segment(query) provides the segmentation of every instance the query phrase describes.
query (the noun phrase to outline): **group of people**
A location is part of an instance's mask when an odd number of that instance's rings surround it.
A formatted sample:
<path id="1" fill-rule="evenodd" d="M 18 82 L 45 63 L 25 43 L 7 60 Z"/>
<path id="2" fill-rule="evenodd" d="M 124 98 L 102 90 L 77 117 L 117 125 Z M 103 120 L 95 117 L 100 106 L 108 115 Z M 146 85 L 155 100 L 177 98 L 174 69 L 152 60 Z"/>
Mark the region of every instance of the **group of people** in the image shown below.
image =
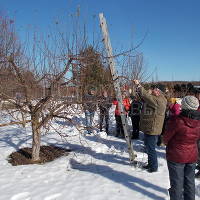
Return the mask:
<path id="1" fill-rule="evenodd" d="M 104 123 L 105 125 L 105 130 L 108 135 L 109 133 L 109 110 L 113 104 L 114 106 L 115 104 L 115 112 L 116 128 L 116 132 L 115 136 L 124 138 L 124 132 L 122 124 L 120 111 L 118 102 L 115 97 L 114 99 L 113 99 L 109 97 L 107 91 L 103 90 L 102 94 L 98 97 L 95 95 L 95 91 L 96 92 L 94 88 L 89 88 L 88 93 L 84 96 L 83 101 L 83 107 L 85 115 L 87 134 L 91 134 L 92 130 L 92 126 L 95 112 L 97 111 L 97 108 L 99 108 L 99 128 L 100 132 L 103 131 Z M 131 135 L 132 139 L 138 139 L 139 137 L 139 126 L 140 116 L 142 109 L 142 102 L 135 96 L 131 96 L 131 102 L 126 92 L 122 92 L 122 94 L 123 106 L 126 113 L 125 114 L 126 117 L 130 116 L 132 123 L 132 131 Z"/>
<path id="2" fill-rule="evenodd" d="M 98 106 L 100 111 L 99 119 L 100 123 L 99 127 L 100 131 L 102 131 L 104 122 L 105 120 L 105 128 L 107 135 L 109 132 L 109 110 L 112 105 L 112 103 L 111 99 L 108 95 L 107 91 L 105 90 L 103 91 L 101 96 L 100 97 L 96 97 L 95 90 L 93 87 L 89 88 L 88 92 L 83 98 L 83 108 L 85 115 L 86 125 L 87 133 L 90 134 L 91 134 L 93 125 L 93 121 L 95 113 L 97 109 Z"/>
<path id="3" fill-rule="evenodd" d="M 155 135 L 163 134 L 163 142 L 166 146 L 166 156 L 170 182 L 170 188 L 169 190 L 170 200 L 195 200 L 195 168 L 199 168 L 199 163 L 196 165 L 200 151 L 200 146 L 198 151 L 198 145 L 200 138 L 200 121 L 199 94 L 196 94 L 198 98 L 193 95 L 186 96 L 182 99 L 181 106 L 176 102 L 168 106 L 168 115 L 166 115 L 167 107 L 167 103 L 166 99 L 162 93 L 158 88 L 155 88 L 149 93 L 141 86 L 138 80 L 135 80 L 139 93 L 144 100 L 147 108 L 143 113 L 140 129 L 144 132 L 145 140 L 144 140 L 148 156 L 148 165 L 144 166 L 149 172 L 153 172 L 157 171 L 158 167 L 157 157 L 155 149 L 156 143 Z M 196 177 L 200 177 L 200 171 L 196 173 Z"/>
<path id="4" fill-rule="evenodd" d="M 200 94 L 185 96 L 182 100 L 181 105 L 176 102 L 172 102 L 169 106 L 164 93 L 156 86 L 147 91 L 143 87 L 138 80 L 134 80 L 137 93 L 137 97 L 132 97 L 132 101 L 131 104 L 125 93 L 122 93 L 123 105 L 127 116 L 131 117 L 133 127 L 132 132 L 132 139 L 138 139 L 139 135 L 139 130 L 144 133 L 144 143 L 148 157 L 148 164 L 142 167 L 150 173 L 156 172 L 158 169 L 158 162 L 156 149 L 158 138 L 161 138 L 162 142 L 166 145 L 166 156 L 170 182 L 170 188 L 169 190 L 170 200 L 195 200 L 195 169 L 199 170 L 196 174 L 197 179 L 200 177 L 200 110 L 199 104 Z M 103 123 L 103 119 L 105 118 L 107 134 L 109 130 L 109 109 L 113 104 L 116 105 L 115 113 L 116 125 L 116 136 L 123 136 L 124 133 L 120 113 L 119 106 L 117 100 L 111 101 L 106 92 L 98 103 L 100 111 L 100 131 L 102 131 Z M 84 104 L 84 107 L 86 119 L 86 125 L 88 128 L 88 133 L 91 133 L 91 119 L 93 118 L 95 110 L 91 104 Z M 95 96 L 90 92 L 85 100 L 91 100 Z M 91 111 L 89 115 L 87 109 Z"/>

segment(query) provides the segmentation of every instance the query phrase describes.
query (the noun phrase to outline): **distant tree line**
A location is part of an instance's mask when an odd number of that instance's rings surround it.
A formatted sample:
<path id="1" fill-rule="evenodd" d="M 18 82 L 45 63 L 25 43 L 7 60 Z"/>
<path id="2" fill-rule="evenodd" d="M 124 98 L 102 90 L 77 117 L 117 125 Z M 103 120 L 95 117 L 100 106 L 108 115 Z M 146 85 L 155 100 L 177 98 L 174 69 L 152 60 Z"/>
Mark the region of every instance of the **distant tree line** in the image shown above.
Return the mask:
<path id="1" fill-rule="evenodd" d="M 172 81 L 168 81 L 164 82 L 157 82 L 145 83 L 144 86 L 148 89 L 153 85 L 157 85 L 162 91 L 167 92 L 169 93 L 170 97 L 182 97 L 186 95 L 195 94 L 200 92 L 200 82 L 194 82 Z"/>

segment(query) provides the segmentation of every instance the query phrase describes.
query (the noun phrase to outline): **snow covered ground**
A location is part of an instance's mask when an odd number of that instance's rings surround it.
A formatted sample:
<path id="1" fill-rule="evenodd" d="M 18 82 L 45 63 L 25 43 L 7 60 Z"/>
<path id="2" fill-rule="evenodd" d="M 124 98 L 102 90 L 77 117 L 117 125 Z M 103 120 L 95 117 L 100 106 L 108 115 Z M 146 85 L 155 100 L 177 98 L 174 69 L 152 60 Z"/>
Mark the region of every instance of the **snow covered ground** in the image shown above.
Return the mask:
<path id="1" fill-rule="evenodd" d="M 167 190 L 169 187 L 168 172 L 165 159 L 165 151 L 164 147 L 158 148 L 159 166 L 159 171 L 155 173 L 150 174 L 138 167 L 134 168 L 129 165 L 129 159 L 124 139 L 120 139 L 113 136 L 106 136 L 104 132 L 99 133 L 95 132 L 91 135 L 80 135 L 76 129 L 72 126 L 67 126 L 63 120 L 55 121 L 54 126 L 64 125 L 62 130 L 64 134 L 69 136 L 62 138 L 52 130 L 49 134 L 42 137 L 42 145 L 50 144 L 54 144 L 58 146 L 71 149 L 72 151 L 69 156 L 63 157 L 51 162 L 41 165 L 11 166 L 7 160 L 7 156 L 12 152 L 23 147 L 31 147 L 31 127 L 22 128 L 17 126 L 0 127 L 0 167 L 1 171 L 0 176 L 0 200 L 91 200 L 161 200 L 168 199 Z M 134 142 L 134 148 L 137 153 L 137 160 L 143 163 L 147 161 L 147 157 L 143 150 L 142 134 L 140 134 L 141 139 Z M 196 200 L 200 199 L 200 181 L 196 181 Z M 114 130 L 114 117 L 111 115 L 111 130 Z M 7 119 L 6 116 L 1 116 L 0 121 L 4 123 Z M 85 121 L 82 117 L 82 123 Z M 95 118 L 97 123 L 98 117 Z"/>

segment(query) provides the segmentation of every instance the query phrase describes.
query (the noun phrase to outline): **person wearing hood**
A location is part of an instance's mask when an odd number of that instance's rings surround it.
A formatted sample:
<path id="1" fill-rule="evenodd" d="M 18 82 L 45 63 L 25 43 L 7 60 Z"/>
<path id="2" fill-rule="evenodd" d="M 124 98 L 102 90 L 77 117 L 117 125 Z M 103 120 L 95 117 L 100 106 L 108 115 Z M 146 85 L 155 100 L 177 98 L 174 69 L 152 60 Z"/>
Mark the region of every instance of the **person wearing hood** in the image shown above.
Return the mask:
<path id="1" fill-rule="evenodd" d="M 166 146 L 166 156 L 169 174 L 170 184 L 169 194 L 170 196 L 170 200 L 195 200 L 195 168 L 198 156 L 197 142 L 200 138 L 200 112 L 197 110 L 199 106 L 199 102 L 197 98 L 193 96 L 187 96 L 182 99 L 182 109 L 181 113 L 177 116 L 172 117 L 168 120 L 165 131 L 163 137 L 163 141 Z"/>
<path id="2" fill-rule="evenodd" d="M 171 98 L 171 104 L 170 104 L 168 109 L 169 111 L 169 117 L 175 116 L 180 114 L 181 110 L 181 105 L 177 103 L 177 102 L 176 98 L 174 102 L 173 98 Z"/>

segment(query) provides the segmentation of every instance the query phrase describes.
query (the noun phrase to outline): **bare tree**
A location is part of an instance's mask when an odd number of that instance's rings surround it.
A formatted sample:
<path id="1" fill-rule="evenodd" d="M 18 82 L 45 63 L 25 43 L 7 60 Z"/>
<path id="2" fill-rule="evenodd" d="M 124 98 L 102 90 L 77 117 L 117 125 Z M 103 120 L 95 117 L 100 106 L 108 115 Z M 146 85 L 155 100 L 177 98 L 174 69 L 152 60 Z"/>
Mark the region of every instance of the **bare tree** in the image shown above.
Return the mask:
<path id="1" fill-rule="evenodd" d="M 71 69 L 73 60 L 76 60 L 72 53 L 72 46 L 69 45 L 69 41 L 65 40 L 65 44 L 60 34 L 48 36 L 47 38 L 41 38 L 39 39 L 34 36 L 33 45 L 32 47 L 22 46 L 18 40 L 13 28 L 13 24 L 8 19 L 1 17 L 0 22 L 1 45 L 0 54 L 1 68 L 2 76 L 1 81 L 4 85 L 0 89 L 0 95 L 2 100 L 8 102 L 10 106 L 7 110 L 12 116 L 16 118 L 16 113 L 21 112 L 23 117 L 18 118 L 15 123 L 12 122 L 5 125 L 14 124 L 24 124 L 30 122 L 32 129 L 32 160 L 36 162 L 40 161 L 41 131 L 44 127 L 48 132 L 48 128 L 52 119 L 56 117 L 64 118 L 72 123 L 71 117 L 67 117 L 73 112 L 67 107 L 71 102 L 61 100 L 61 85 L 69 82 L 72 80 L 67 75 Z M 9 91 L 5 90 L 5 85 L 9 83 Z M 9 79 L 5 79 L 6 76 Z"/>
<path id="2" fill-rule="evenodd" d="M 69 83 L 73 83 L 77 89 L 78 93 L 80 92 L 80 86 L 93 84 L 101 90 L 101 86 L 113 89 L 113 84 L 110 77 L 110 73 L 108 68 L 104 62 L 104 58 L 101 53 L 92 46 L 87 45 L 87 39 L 85 31 L 81 32 L 75 31 L 71 39 L 63 33 L 59 32 L 56 33 L 52 32 L 46 36 L 33 35 L 33 41 L 20 43 L 14 28 L 14 22 L 4 17 L 0 17 L 0 80 L 1 84 L 0 89 L 0 96 L 3 102 L 8 102 L 9 106 L 5 108 L 9 114 L 16 120 L 4 125 L 15 124 L 23 124 L 30 123 L 32 128 L 32 158 L 33 162 L 40 162 L 40 154 L 41 137 L 42 131 L 48 132 L 54 118 L 61 118 L 67 120 L 74 125 L 80 130 L 80 128 L 73 120 L 73 115 L 81 113 L 79 109 L 73 109 L 72 103 L 81 105 L 84 103 L 80 98 L 73 99 L 73 103 L 70 98 L 63 97 L 64 91 L 68 87 Z M 127 80 L 131 80 L 136 77 L 142 77 L 143 73 L 143 58 L 139 56 L 136 59 L 128 60 L 127 64 L 129 71 L 123 75 Z M 77 80 L 70 76 L 76 66 L 81 68 L 75 72 L 79 73 Z M 54 130 L 59 133 L 61 130 Z M 16 114 L 21 112 L 21 116 Z"/>

